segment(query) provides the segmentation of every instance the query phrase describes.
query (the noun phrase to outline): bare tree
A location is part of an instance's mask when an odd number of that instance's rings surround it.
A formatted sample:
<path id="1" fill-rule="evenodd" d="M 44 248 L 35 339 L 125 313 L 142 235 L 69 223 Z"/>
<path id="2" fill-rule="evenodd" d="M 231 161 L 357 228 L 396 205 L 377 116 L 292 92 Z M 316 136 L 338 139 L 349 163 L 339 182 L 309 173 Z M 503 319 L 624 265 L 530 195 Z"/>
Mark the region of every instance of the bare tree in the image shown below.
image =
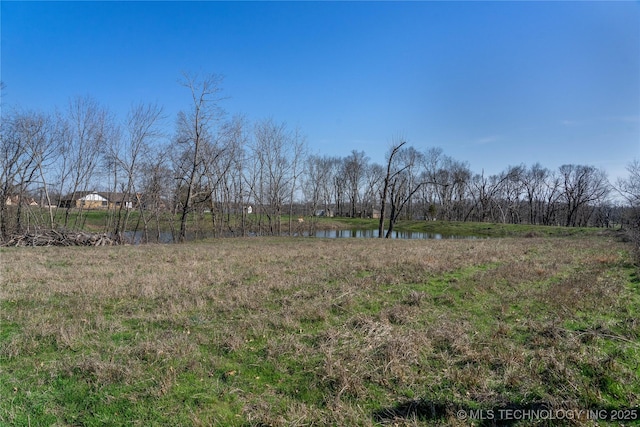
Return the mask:
<path id="1" fill-rule="evenodd" d="M 126 229 L 130 214 L 135 205 L 139 205 L 139 198 L 137 192 L 142 180 L 142 165 L 150 153 L 151 144 L 155 143 L 163 135 L 158 127 L 162 119 L 162 108 L 154 104 L 141 104 L 131 107 L 126 119 L 125 128 L 125 136 L 121 146 L 113 145 L 114 149 L 111 154 L 116 167 L 120 168 L 124 175 L 124 181 L 122 185 L 122 196 L 119 204 L 116 208 L 115 218 L 112 230 L 115 240 L 122 240 L 122 232 Z M 140 213 L 143 218 L 146 212 L 141 209 Z"/>
<path id="2" fill-rule="evenodd" d="M 531 224 L 539 224 L 541 221 L 541 214 L 543 207 L 543 200 L 542 195 L 546 179 L 549 175 L 549 170 L 537 163 L 533 165 L 521 175 L 521 182 L 524 188 L 528 209 L 528 222 Z"/>
<path id="3" fill-rule="evenodd" d="M 302 188 L 304 196 L 310 205 L 309 209 L 310 213 L 313 217 L 320 214 L 328 216 L 332 216 L 333 190 L 333 182 L 336 169 L 335 165 L 340 162 L 337 157 L 313 155 L 306 158 L 305 176 Z M 309 231 L 313 233 L 316 222 L 314 218 L 309 225 Z"/>
<path id="4" fill-rule="evenodd" d="M 468 182 L 469 193 L 473 203 L 464 218 L 464 221 L 472 220 L 479 221 L 484 221 L 489 203 L 492 195 L 497 189 L 491 185 L 490 177 L 484 175 L 484 170 L 479 174 L 475 174 Z M 476 215 L 472 216 L 473 212 Z"/>
<path id="5" fill-rule="evenodd" d="M 465 221 L 469 219 L 472 213 L 475 213 L 474 219 L 481 222 L 485 221 L 491 214 L 493 206 L 497 203 L 497 197 L 501 192 L 505 183 L 508 179 L 509 175 L 504 173 L 497 175 L 485 176 L 483 170 L 481 174 L 476 174 L 469 182 L 469 193 L 473 199 L 473 204 L 465 217 Z"/>
<path id="6" fill-rule="evenodd" d="M 464 220 L 463 209 L 469 181 L 472 175 L 467 163 L 461 162 L 443 154 L 441 148 L 432 148 L 426 153 L 425 160 L 425 176 L 427 183 L 426 188 L 430 189 L 427 195 L 434 198 L 429 208 L 431 217 L 446 220 Z"/>
<path id="7" fill-rule="evenodd" d="M 323 184 L 328 178 L 328 169 L 323 167 L 325 158 L 317 155 L 311 155 L 306 158 L 305 173 L 302 189 L 304 195 L 306 199 L 310 204 L 310 211 L 313 216 L 318 211 L 322 198 L 322 188 Z"/>
<path id="8" fill-rule="evenodd" d="M 337 158 L 333 166 L 332 181 L 331 179 L 332 187 L 331 191 L 333 195 L 336 216 L 344 216 L 345 194 L 347 190 L 347 180 L 344 171 L 344 158 Z"/>
<path id="9" fill-rule="evenodd" d="M 107 146 L 110 137 L 110 133 L 113 129 L 110 122 L 111 118 L 106 108 L 100 106 L 92 97 L 78 97 L 70 101 L 65 116 L 58 118 L 62 125 L 61 132 L 62 143 L 61 154 L 63 161 L 60 166 L 60 194 L 67 193 L 64 227 L 69 227 L 69 214 L 73 206 L 78 191 L 87 190 L 93 181 L 99 162 L 102 149 Z M 76 219 L 75 227 L 79 225 L 79 215 Z"/>
<path id="10" fill-rule="evenodd" d="M 229 230 L 234 231 L 231 222 L 231 213 L 236 208 L 232 206 L 232 200 L 237 198 L 233 193 L 233 188 L 236 182 L 233 178 L 232 171 L 240 166 L 244 157 L 243 146 L 247 140 L 245 119 L 237 115 L 229 122 L 222 124 L 218 133 L 211 143 L 207 144 L 204 153 L 205 160 L 204 165 L 206 195 L 208 197 L 211 214 L 213 233 L 221 232 L 225 221 Z M 201 199 L 203 202 L 207 197 Z"/>
<path id="11" fill-rule="evenodd" d="M 245 149 L 248 143 L 249 135 L 247 121 L 243 116 L 235 116 L 227 126 L 226 134 L 228 139 L 230 166 L 226 179 L 227 185 L 232 193 L 233 203 L 236 217 L 240 213 L 240 232 L 242 236 L 246 235 L 248 225 L 249 205 L 248 205 L 250 194 L 249 190 L 246 186 L 244 173 L 243 169 L 247 166 L 247 157 Z M 227 206 L 227 212 L 228 218 L 231 214 L 231 206 Z M 236 211 L 240 208 L 240 212 Z"/>
<path id="12" fill-rule="evenodd" d="M 60 154 L 60 149 L 58 135 L 54 124 L 49 116 L 42 113 L 30 113 L 31 119 L 27 119 L 26 128 L 26 142 L 30 153 L 34 161 L 34 165 L 37 169 L 37 178 L 34 176 L 34 183 L 36 183 L 41 195 L 39 205 L 47 210 L 40 210 L 47 213 L 47 226 L 52 229 L 55 227 L 54 218 L 54 211 L 49 180 L 52 166 L 56 161 Z"/>
<path id="13" fill-rule="evenodd" d="M 292 133 L 290 142 L 291 178 L 289 200 L 289 235 L 293 235 L 293 207 L 295 199 L 295 194 L 299 183 L 300 177 L 304 170 L 304 165 L 303 160 L 307 150 L 305 139 L 298 127 Z"/>
<path id="14" fill-rule="evenodd" d="M 374 217 L 374 212 L 379 201 L 377 196 L 380 194 L 385 175 L 385 167 L 377 163 L 374 163 L 367 166 L 365 173 L 365 184 L 363 198 L 363 208 L 367 217 Z"/>
<path id="15" fill-rule="evenodd" d="M 559 170 L 564 182 L 562 195 L 566 211 L 566 226 L 586 225 L 592 212 L 591 205 L 604 201 L 610 190 L 610 186 L 604 172 L 592 166 L 578 165 L 570 165 L 562 165 Z M 582 214 L 582 218 L 579 222 L 579 214 Z"/>
<path id="16" fill-rule="evenodd" d="M 559 225 L 560 220 L 558 219 L 560 208 L 560 201 L 562 197 L 562 179 L 558 171 L 550 171 L 548 176 L 546 177 L 541 194 L 542 204 L 542 225 Z"/>
<path id="17" fill-rule="evenodd" d="M 395 225 L 408 204 L 419 190 L 427 182 L 418 181 L 418 177 L 422 175 L 417 169 L 423 162 L 422 154 L 412 147 L 405 147 L 396 152 L 393 159 L 390 158 L 392 172 L 389 179 L 388 189 L 390 209 L 389 216 L 389 226 L 385 236 L 387 238 L 391 237 Z"/>
<path id="18" fill-rule="evenodd" d="M 392 180 L 395 174 L 400 173 L 392 169 L 394 158 L 406 143 L 406 141 L 397 141 L 399 142 L 394 142 L 387 157 L 387 164 L 385 177 L 383 181 L 383 186 L 380 195 L 380 207 L 381 205 L 378 233 L 378 237 L 382 239 L 384 232 L 384 226 L 386 206 L 389 189 Z"/>
<path id="19" fill-rule="evenodd" d="M 401 140 L 393 143 L 387 157 L 387 166 L 380 197 L 381 212 L 378 230 L 380 239 L 383 237 L 387 203 L 390 203 L 389 222 L 389 227 L 384 238 L 389 238 L 392 234 L 393 228 L 404 208 L 409 201 L 425 182 L 416 182 L 416 176 L 421 175 L 414 170 L 419 164 L 424 163 L 422 155 L 411 147 L 403 148 L 408 142 Z"/>
<path id="20" fill-rule="evenodd" d="M 335 175 L 339 173 L 340 158 L 332 156 L 331 157 L 325 156 L 323 158 L 322 167 L 327 170 L 325 174 L 326 178 L 321 185 L 322 202 L 325 213 L 332 215 L 335 214 L 337 202 L 337 196 L 334 190 L 335 190 L 334 182 Z"/>
<path id="21" fill-rule="evenodd" d="M 0 206 L 0 238 L 5 241 L 13 231 L 17 231 L 18 224 L 11 224 L 10 220 L 9 207 L 12 203 L 10 198 L 15 194 L 20 191 L 24 184 L 23 179 L 26 170 L 32 162 L 26 146 L 21 139 L 19 133 L 15 118 L 11 117 L 6 117 L 4 113 L 0 125 Z M 18 209 L 17 218 L 19 218 L 20 213 Z M 17 217 L 10 215 L 14 219 Z"/>
<path id="22" fill-rule="evenodd" d="M 508 223 L 516 224 L 521 222 L 520 213 L 521 197 L 523 192 L 522 177 L 525 173 L 526 169 L 524 165 L 519 165 L 517 166 L 509 166 L 506 171 L 501 174 L 506 177 L 503 183 L 500 203 L 498 203 L 498 208 L 500 211 L 502 223 L 510 222 Z"/>
<path id="23" fill-rule="evenodd" d="M 255 219 L 256 234 L 261 235 L 263 231 L 263 216 L 266 204 L 265 175 L 266 177 L 264 157 L 261 155 L 259 146 L 254 138 L 249 144 L 245 161 L 245 167 L 243 171 L 244 180 L 249 190 L 249 197 L 253 203 L 253 211 Z"/>
<path id="24" fill-rule="evenodd" d="M 0 131 L 0 204 L 0 238 L 6 238 L 11 228 L 16 232 L 22 231 L 23 209 L 27 209 L 27 213 L 32 217 L 36 225 L 41 225 L 46 221 L 48 228 L 54 228 L 53 212 L 50 207 L 51 203 L 49 180 L 50 168 L 59 153 L 53 124 L 49 116 L 42 113 L 30 111 L 12 111 L 9 116 L 4 115 Z M 35 191 L 41 192 L 40 205 L 46 204 L 48 214 L 45 221 L 29 209 L 31 202 L 35 202 Z M 9 226 L 9 211 L 8 205 L 12 206 L 14 226 Z"/>
<path id="25" fill-rule="evenodd" d="M 361 197 L 360 190 L 362 182 L 364 178 L 369 159 L 366 155 L 364 151 L 353 150 L 350 155 L 345 158 L 343 162 L 343 172 L 347 185 L 347 193 L 350 204 L 350 209 L 349 216 L 354 217 L 359 216 L 361 209 L 358 209 L 358 204 Z"/>
<path id="26" fill-rule="evenodd" d="M 292 198 L 296 181 L 303 145 L 299 137 L 289 131 L 285 123 L 276 123 L 272 118 L 256 123 L 254 133 L 255 138 L 253 144 L 250 148 L 255 163 L 253 174 L 253 182 L 252 186 L 254 196 L 260 203 L 260 214 L 266 213 L 270 233 L 280 235 L 282 231 L 281 226 L 281 219 L 285 203 Z"/>
<path id="27" fill-rule="evenodd" d="M 423 178 L 421 179 L 428 183 L 420 188 L 421 196 L 425 217 L 433 220 L 437 219 L 438 214 L 439 192 L 437 179 L 439 170 L 442 166 L 442 162 L 444 157 L 442 148 L 436 147 L 432 147 L 425 152 L 423 158 Z"/>
<path id="28" fill-rule="evenodd" d="M 143 241 L 149 242 L 149 226 L 153 220 L 155 224 L 155 240 L 160 242 L 162 230 L 160 225 L 163 215 L 168 212 L 167 218 L 174 237 L 175 233 L 174 221 L 175 216 L 170 209 L 172 195 L 175 194 L 175 184 L 169 162 L 168 148 L 157 147 L 145 156 L 140 169 L 142 174 L 141 185 L 141 195 L 136 195 L 136 201 L 139 207 L 141 218 L 143 222 Z"/>
<path id="29" fill-rule="evenodd" d="M 176 178 L 181 182 L 184 194 L 180 196 L 181 212 L 178 240 L 184 243 L 186 236 L 186 228 L 188 216 L 192 209 L 194 198 L 205 190 L 202 184 L 206 159 L 203 155 L 206 149 L 206 145 L 211 143 L 213 139 L 213 128 L 221 118 L 222 114 L 219 104 L 222 99 L 221 94 L 221 87 L 222 77 L 214 74 L 202 78 L 184 73 L 181 84 L 190 91 L 192 105 L 186 113 L 181 111 L 178 115 L 176 141 L 178 148 L 178 155 L 176 169 Z"/>
<path id="30" fill-rule="evenodd" d="M 616 185 L 616 189 L 625 200 L 630 207 L 635 208 L 640 208 L 640 160 L 635 159 L 627 165 L 627 171 L 629 175 L 626 179 L 618 178 Z"/>
<path id="31" fill-rule="evenodd" d="M 628 207 L 625 219 L 629 222 L 629 227 L 628 231 L 636 248 L 636 257 L 640 261 L 640 162 L 636 159 L 628 164 L 627 169 L 629 174 L 626 179 L 618 178 L 616 185 L 616 189 L 624 199 Z"/>

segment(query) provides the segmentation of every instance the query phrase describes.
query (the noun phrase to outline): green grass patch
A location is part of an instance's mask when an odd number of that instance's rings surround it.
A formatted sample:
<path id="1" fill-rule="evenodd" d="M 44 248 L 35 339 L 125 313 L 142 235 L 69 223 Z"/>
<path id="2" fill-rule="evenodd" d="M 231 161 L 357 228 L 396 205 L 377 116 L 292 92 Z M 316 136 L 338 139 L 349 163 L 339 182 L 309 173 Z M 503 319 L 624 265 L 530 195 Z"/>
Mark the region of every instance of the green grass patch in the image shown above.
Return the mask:
<path id="1" fill-rule="evenodd" d="M 469 240 L 391 241 L 380 239 L 227 239 L 172 246 L 161 245 L 96 248 L 12 248 L 2 252 L 0 355 L 0 425 L 311 425 L 463 425 L 453 409 L 486 409 L 510 405 L 524 408 L 542 404 L 557 408 L 637 407 L 640 403 L 640 283 L 627 246 L 610 235 L 587 232 L 576 236 Z"/>

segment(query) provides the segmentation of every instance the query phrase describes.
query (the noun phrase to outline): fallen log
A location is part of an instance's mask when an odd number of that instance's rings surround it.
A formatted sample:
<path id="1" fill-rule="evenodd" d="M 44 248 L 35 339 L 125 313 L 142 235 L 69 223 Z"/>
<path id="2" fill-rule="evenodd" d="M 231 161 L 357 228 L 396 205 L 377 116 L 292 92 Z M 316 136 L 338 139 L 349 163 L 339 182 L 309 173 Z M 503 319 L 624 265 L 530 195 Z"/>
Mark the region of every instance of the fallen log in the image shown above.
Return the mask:
<path id="1" fill-rule="evenodd" d="M 41 230 L 43 231 L 28 232 L 18 235 L 11 236 L 7 241 L 0 243 L 0 246 L 8 247 L 41 246 L 108 246 L 117 245 L 118 242 L 105 233 L 70 232 L 54 230 Z"/>

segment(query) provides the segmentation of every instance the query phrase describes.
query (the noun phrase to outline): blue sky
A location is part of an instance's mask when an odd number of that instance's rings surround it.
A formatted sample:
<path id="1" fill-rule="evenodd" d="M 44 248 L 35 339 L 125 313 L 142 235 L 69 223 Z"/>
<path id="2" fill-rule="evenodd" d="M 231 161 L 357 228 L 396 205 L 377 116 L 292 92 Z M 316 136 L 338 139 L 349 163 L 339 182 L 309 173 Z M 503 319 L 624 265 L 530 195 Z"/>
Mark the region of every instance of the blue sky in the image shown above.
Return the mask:
<path id="1" fill-rule="evenodd" d="M 640 2 L 21 2 L 1 1 L 1 79 L 5 83 L 4 104 L 45 111 L 64 107 L 72 96 L 91 95 L 121 118 L 134 102 L 158 102 L 168 115 L 167 128 L 171 130 L 177 111 L 188 107 L 189 95 L 177 82 L 183 71 L 224 74 L 225 110 L 230 114 L 245 114 L 251 121 L 270 117 L 301 129 L 312 152 L 346 157 L 352 150 L 364 150 L 372 161 L 381 162 L 393 138 L 401 135 L 417 148 L 439 147 L 457 160 L 468 161 L 474 172 L 498 173 L 509 165 L 539 163 L 552 169 L 566 163 L 590 164 L 605 169 L 611 178 L 624 175 L 625 165 L 633 158 L 640 158 Z"/>

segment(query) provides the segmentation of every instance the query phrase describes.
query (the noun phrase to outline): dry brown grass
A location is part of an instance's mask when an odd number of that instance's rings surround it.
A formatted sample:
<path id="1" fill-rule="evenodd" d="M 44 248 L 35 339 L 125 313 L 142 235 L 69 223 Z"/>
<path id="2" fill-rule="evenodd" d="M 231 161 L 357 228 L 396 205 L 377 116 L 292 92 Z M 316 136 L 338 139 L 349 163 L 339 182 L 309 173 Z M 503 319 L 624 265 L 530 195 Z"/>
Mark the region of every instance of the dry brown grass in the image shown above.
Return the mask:
<path id="1" fill-rule="evenodd" d="M 11 248 L 0 252 L 2 322 L 16 326 L 16 332 L 6 336 L 0 347 L 0 359 L 12 367 L 4 375 L 17 386 L 24 380 L 52 388 L 51 378 L 82 378 L 96 394 L 119 385 L 125 399 L 138 405 L 162 404 L 171 409 L 174 419 L 204 425 L 220 422 L 242 425 L 371 425 L 375 408 L 390 408 L 415 398 L 466 405 L 490 406 L 518 402 L 540 402 L 581 407 L 613 401 L 630 405 L 640 404 L 638 374 L 629 363 L 630 355 L 638 354 L 639 327 L 630 299 L 628 256 L 624 244 L 603 238 L 543 238 L 449 241 L 277 239 L 221 239 L 209 243 L 91 248 Z M 384 421 L 405 425 L 460 424 L 451 411 L 430 418 L 418 413 Z M 21 369 L 23 363 L 37 364 L 37 372 L 25 379 Z M 210 405 L 229 411 L 229 415 L 206 409 Z M 15 410 L 0 412 L 5 422 Z M 62 404 L 55 413 L 67 411 Z"/>

